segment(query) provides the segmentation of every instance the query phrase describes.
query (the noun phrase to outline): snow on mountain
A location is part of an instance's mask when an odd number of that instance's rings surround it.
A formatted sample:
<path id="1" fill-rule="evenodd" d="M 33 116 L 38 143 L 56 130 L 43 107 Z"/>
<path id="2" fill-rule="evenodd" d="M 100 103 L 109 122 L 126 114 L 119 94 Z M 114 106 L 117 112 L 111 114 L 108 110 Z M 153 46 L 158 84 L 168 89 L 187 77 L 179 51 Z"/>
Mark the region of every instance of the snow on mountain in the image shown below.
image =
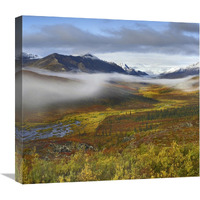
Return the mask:
<path id="1" fill-rule="evenodd" d="M 181 78 L 189 76 L 198 75 L 199 75 L 199 62 L 182 68 L 176 68 L 178 67 L 172 68 L 164 73 L 160 74 L 160 78 Z"/>
<path id="2" fill-rule="evenodd" d="M 91 54 L 88 53 L 81 56 L 82 57 L 88 59 L 88 58 L 94 60 L 99 60 L 99 58 Z"/>
<path id="3" fill-rule="evenodd" d="M 127 72 L 133 71 L 132 70 L 132 68 L 131 68 L 126 64 L 121 63 L 120 66 Z"/>
<path id="4" fill-rule="evenodd" d="M 129 66 L 125 64 L 124 66 L 124 70 L 129 71 L 131 69 L 128 67 Z"/>
<path id="5" fill-rule="evenodd" d="M 142 71 L 138 70 L 138 71 L 133 68 L 130 67 L 126 64 L 120 64 L 120 65 L 126 72 L 127 73 L 130 75 L 143 76 L 149 75 L 148 74 Z"/>
<path id="6" fill-rule="evenodd" d="M 174 67 L 170 69 L 163 73 L 164 74 L 166 74 L 176 72 L 182 72 L 186 70 L 198 70 L 199 68 L 199 62 L 196 63 L 185 67 L 179 68 L 181 67 Z"/>
<path id="7" fill-rule="evenodd" d="M 34 54 L 23 52 L 21 53 L 19 53 L 18 56 L 17 54 L 15 59 L 17 60 L 21 60 L 22 59 L 24 61 L 33 60 L 41 58 L 40 56 Z"/>
<path id="8" fill-rule="evenodd" d="M 37 59 L 40 57 L 37 55 L 29 53 L 23 52 L 22 53 L 22 58 L 25 59 L 29 60 L 33 59 Z"/>

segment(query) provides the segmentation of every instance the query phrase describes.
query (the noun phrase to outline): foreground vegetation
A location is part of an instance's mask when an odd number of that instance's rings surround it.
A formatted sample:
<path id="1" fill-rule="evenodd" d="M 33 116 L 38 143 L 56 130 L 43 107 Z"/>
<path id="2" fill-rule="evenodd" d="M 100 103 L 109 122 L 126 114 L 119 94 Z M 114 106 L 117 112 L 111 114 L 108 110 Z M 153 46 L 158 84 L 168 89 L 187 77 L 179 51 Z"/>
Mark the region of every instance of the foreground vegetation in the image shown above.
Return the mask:
<path id="1" fill-rule="evenodd" d="M 197 145 L 190 144 L 188 145 L 178 145 L 174 142 L 168 147 L 159 148 L 151 144 L 145 145 L 141 145 L 140 148 L 125 149 L 121 152 L 109 153 L 101 151 L 102 152 L 91 152 L 79 151 L 77 152 L 69 158 L 65 158 L 48 161 L 39 158 L 39 156 L 36 152 L 32 152 L 17 164 L 17 172 L 16 176 L 18 177 L 20 182 L 27 183 L 46 183 L 53 182 L 76 181 L 112 180 L 128 179 L 174 177 L 199 176 L 199 149 Z"/>
<path id="2" fill-rule="evenodd" d="M 77 181 L 114 180 L 128 179 L 199 176 L 199 95 L 198 91 L 186 92 L 182 91 L 155 85 L 148 86 L 143 87 L 139 86 L 133 96 L 126 101 L 115 99 L 102 99 L 104 101 L 81 107 L 77 110 L 72 110 L 71 113 L 61 112 L 57 115 L 49 114 L 50 111 L 44 115 L 39 113 L 39 118 L 34 114 L 22 126 L 28 130 L 31 127 L 37 126 L 39 121 L 42 124 L 56 123 L 69 124 L 73 133 L 60 138 L 55 137 L 24 142 L 23 150 L 19 141 L 16 141 L 16 180 L 23 183 L 45 183 L 54 182 Z M 45 131 L 51 131 L 51 128 L 38 131 L 38 134 L 45 134 Z M 76 125 L 76 121 L 81 122 Z"/>

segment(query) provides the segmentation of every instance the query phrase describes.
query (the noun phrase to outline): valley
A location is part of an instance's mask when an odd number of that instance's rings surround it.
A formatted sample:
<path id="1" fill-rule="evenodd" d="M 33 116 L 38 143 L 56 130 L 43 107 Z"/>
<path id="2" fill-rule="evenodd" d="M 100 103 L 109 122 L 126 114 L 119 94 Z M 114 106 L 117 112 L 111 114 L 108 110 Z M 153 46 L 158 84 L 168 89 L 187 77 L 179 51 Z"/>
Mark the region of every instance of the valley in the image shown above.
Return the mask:
<path id="1" fill-rule="evenodd" d="M 140 178 L 149 178 L 195 176 L 199 176 L 199 81 L 198 76 L 179 79 L 175 82 L 164 80 L 162 85 L 158 79 L 138 78 L 130 75 L 106 74 L 81 75 L 57 74 L 48 74 L 23 70 L 24 89 L 23 100 L 24 104 L 23 111 L 23 121 L 20 123 L 20 112 L 16 114 L 16 136 L 16 156 L 18 160 L 16 164 L 16 176 L 21 183 L 40 183 L 74 181 L 114 180 Z M 176 87 L 184 84 L 188 85 L 186 90 Z"/>

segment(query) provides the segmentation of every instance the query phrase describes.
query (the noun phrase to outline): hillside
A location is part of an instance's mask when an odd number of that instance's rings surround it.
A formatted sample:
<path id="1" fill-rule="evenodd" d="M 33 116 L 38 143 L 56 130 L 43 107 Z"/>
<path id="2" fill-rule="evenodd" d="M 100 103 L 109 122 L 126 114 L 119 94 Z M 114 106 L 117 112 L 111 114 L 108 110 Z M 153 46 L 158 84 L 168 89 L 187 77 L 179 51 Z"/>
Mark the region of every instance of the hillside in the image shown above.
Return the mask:
<path id="1" fill-rule="evenodd" d="M 114 63 L 109 63 L 105 61 L 99 59 L 95 57 L 90 54 L 87 54 L 83 56 L 70 56 L 54 53 L 43 58 L 39 59 L 32 63 L 27 63 L 26 67 L 27 66 L 30 67 L 35 67 L 43 69 L 45 69 L 53 71 L 64 71 L 77 72 L 96 73 L 94 72 L 110 73 L 114 72 L 121 73 L 126 73 L 121 67 Z"/>

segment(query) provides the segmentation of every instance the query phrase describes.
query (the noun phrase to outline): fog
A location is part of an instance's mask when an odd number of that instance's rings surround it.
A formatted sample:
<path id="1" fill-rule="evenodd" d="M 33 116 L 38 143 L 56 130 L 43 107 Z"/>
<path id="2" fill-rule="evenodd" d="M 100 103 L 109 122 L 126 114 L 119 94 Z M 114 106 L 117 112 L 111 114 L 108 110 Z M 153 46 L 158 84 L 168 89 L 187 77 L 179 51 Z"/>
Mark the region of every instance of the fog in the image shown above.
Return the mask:
<path id="1" fill-rule="evenodd" d="M 68 103 L 80 102 L 82 100 L 92 99 L 101 97 L 101 93 L 105 95 L 105 91 L 108 86 L 110 90 L 112 90 L 111 83 L 119 82 L 128 83 L 141 83 L 158 84 L 165 85 L 169 87 L 175 88 L 188 91 L 194 89 L 193 84 L 197 83 L 198 80 L 194 80 L 190 77 L 178 79 L 155 79 L 147 77 L 138 77 L 134 76 L 115 73 L 110 74 L 102 73 L 89 74 L 83 73 L 77 73 L 57 72 L 53 72 L 45 70 L 41 70 L 33 68 L 27 68 L 23 70 L 22 87 L 22 101 L 25 108 L 36 108 L 47 106 L 47 105 L 63 103 L 63 102 Z M 16 74 L 16 84 L 20 81 L 20 76 Z"/>

